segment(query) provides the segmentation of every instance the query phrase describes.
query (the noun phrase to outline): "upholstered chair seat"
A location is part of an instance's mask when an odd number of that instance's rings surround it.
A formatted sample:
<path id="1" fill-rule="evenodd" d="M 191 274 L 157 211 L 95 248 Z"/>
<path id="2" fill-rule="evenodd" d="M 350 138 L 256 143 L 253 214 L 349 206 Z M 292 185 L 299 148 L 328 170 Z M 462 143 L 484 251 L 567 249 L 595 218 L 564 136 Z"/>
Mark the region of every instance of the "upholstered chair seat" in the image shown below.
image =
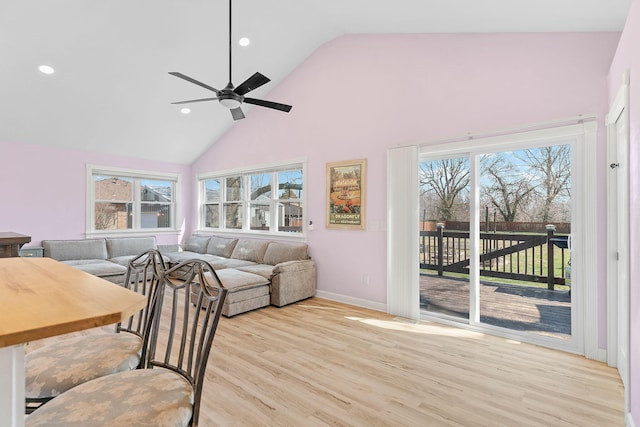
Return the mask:
<path id="1" fill-rule="evenodd" d="M 118 372 L 136 369 L 139 365 L 143 339 L 137 335 L 126 333 L 104 334 L 83 336 L 53 343 L 28 353 L 25 355 L 26 384 L 25 394 L 28 399 L 37 399 L 54 397 L 78 385 L 93 379 Z"/>
<path id="2" fill-rule="evenodd" d="M 39 426 L 56 427 L 95 427 L 150 426 L 156 427 L 169 426 L 187 426 L 192 417 L 194 395 L 192 385 L 184 378 L 166 369 L 155 368 L 130 371 L 97 379 L 80 385 L 52 400 L 27 417 L 25 421 L 25 427 Z"/>
<path id="3" fill-rule="evenodd" d="M 26 403 L 25 412 L 29 414 L 54 398 L 78 385 L 100 377 L 139 368 L 144 356 L 144 333 L 149 317 L 150 304 L 165 266 L 161 254 L 155 250 L 149 250 L 131 260 L 127 269 L 124 286 L 129 289 L 147 296 L 147 303 L 145 307 L 126 320 L 117 324 L 116 333 L 83 335 L 75 338 L 66 338 L 43 346 L 25 355 L 25 393 Z"/>

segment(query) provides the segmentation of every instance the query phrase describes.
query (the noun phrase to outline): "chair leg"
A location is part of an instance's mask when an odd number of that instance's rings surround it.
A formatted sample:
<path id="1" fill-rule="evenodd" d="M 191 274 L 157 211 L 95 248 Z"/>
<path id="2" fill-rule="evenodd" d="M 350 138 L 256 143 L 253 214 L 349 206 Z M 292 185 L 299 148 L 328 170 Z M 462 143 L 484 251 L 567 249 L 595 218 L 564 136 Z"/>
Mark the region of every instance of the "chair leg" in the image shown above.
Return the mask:
<path id="1" fill-rule="evenodd" d="M 48 397 L 50 398 L 27 398 L 26 401 L 25 410 L 25 414 L 30 414 L 52 399 L 52 397 Z"/>

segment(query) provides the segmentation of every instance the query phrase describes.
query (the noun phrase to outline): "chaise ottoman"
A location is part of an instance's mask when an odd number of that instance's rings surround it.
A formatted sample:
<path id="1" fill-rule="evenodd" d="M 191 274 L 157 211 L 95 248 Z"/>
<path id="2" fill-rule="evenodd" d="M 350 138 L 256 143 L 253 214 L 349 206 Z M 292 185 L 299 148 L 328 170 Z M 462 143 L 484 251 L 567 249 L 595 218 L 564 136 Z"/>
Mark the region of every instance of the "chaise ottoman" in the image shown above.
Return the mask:
<path id="1" fill-rule="evenodd" d="M 270 281 L 266 278 L 260 275 L 241 271 L 234 269 L 215 270 L 222 285 L 229 290 L 222 310 L 222 315 L 229 317 L 242 313 L 270 305 Z M 191 296 L 193 301 L 197 296 L 195 293 Z M 208 271 L 205 275 L 211 275 Z M 214 281 L 208 277 L 207 280 Z"/>

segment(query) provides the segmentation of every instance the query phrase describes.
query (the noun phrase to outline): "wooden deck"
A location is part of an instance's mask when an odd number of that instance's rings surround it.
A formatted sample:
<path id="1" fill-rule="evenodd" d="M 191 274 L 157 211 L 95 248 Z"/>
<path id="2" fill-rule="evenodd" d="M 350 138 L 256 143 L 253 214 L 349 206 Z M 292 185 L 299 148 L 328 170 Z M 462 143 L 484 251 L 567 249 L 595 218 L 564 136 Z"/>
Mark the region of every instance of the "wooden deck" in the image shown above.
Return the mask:
<path id="1" fill-rule="evenodd" d="M 480 316 L 481 322 L 491 325 L 566 339 L 570 338 L 571 330 L 571 304 L 569 292 L 559 290 L 551 291 L 547 289 L 525 286 L 492 283 L 482 280 L 480 292 Z M 457 317 L 468 318 L 469 312 L 469 286 L 467 280 L 433 275 L 420 275 L 420 309 L 436 313 L 442 313 Z"/>

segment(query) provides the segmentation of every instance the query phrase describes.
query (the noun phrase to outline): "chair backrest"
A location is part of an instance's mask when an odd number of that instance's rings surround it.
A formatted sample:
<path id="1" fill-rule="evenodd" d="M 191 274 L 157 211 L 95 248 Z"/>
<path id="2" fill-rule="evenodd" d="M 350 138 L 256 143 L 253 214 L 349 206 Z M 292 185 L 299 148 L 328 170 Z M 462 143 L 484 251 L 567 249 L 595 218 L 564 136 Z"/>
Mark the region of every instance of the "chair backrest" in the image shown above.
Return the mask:
<path id="1" fill-rule="evenodd" d="M 130 317 L 126 322 L 121 322 L 116 325 L 116 332 L 126 332 L 134 334 L 144 339 L 145 330 L 150 319 L 150 308 L 161 278 L 162 273 L 167 269 L 162 256 L 158 250 L 148 250 L 130 260 L 125 278 L 124 287 L 130 290 L 141 294 L 147 296 L 147 302 L 144 308 Z"/>
<path id="2" fill-rule="evenodd" d="M 205 261 L 193 259 L 178 264 L 162 273 L 162 277 L 154 304 L 153 320 L 151 324 L 145 359 L 147 368 L 159 367 L 171 370 L 181 375 L 193 386 L 194 398 L 191 425 L 197 425 L 206 366 L 226 295 L 228 290 L 223 287 L 213 267 Z"/>

